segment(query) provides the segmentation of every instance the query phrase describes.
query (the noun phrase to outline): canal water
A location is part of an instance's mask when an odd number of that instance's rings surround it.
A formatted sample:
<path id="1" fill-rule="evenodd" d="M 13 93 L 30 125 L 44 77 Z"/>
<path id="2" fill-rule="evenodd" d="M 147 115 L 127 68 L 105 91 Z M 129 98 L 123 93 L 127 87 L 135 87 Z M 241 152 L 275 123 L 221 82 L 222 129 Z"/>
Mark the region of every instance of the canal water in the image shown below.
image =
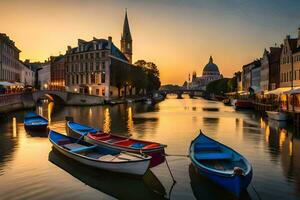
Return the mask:
<path id="1" fill-rule="evenodd" d="M 252 163 L 254 176 L 246 194 L 242 199 L 300 199 L 300 140 L 287 124 L 275 122 L 269 122 L 249 111 L 235 111 L 232 107 L 228 107 L 219 102 L 214 102 L 201 99 L 175 99 L 170 98 L 154 106 L 141 103 L 114 106 L 76 107 L 63 107 L 57 106 L 52 103 L 44 103 L 37 107 L 36 111 L 49 119 L 50 123 L 50 128 L 60 132 L 65 132 L 65 116 L 73 116 L 75 121 L 86 124 L 121 135 L 130 135 L 134 138 L 159 142 L 168 145 L 166 152 L 171 155 L 184 155 L 182 156 L 167 156 L 168 163 L 176 181 L 174 186 L 166 164 L 162 163 L 148 171 L 144 178 L 140 179 L 89 168 L 66 158 L 53 150 L 46 133 L 27 133 L 24 129 L 23 118 L 26 111 L 11 113 L 1 119 L 0 128 L 0 199 L 131 199 L 235 199 L 232 195 L 208 180 L 196 174 L 189 158 L 186 157 L 190 143 L 197 135 L 200 129 L 209 136 L 233 148 L 244 155 Z M 206 111 L 202 108 L 218 108 L 218 111 Z"/>

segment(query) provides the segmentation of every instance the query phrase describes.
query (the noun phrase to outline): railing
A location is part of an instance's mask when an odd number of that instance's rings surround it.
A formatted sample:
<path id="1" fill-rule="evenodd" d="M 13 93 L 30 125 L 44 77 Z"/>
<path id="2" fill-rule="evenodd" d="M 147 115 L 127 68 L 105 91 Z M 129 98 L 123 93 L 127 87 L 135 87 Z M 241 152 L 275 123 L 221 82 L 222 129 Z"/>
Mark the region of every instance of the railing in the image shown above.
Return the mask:
<path id="1" fill-rule="evenodd" d="M 8 94 L 0 95 L 0 106 L 10 105 L 13 104 L 20 103 L 21 101 L 21 94 L 23 93 L 19 93 L 15 94 Z"/>

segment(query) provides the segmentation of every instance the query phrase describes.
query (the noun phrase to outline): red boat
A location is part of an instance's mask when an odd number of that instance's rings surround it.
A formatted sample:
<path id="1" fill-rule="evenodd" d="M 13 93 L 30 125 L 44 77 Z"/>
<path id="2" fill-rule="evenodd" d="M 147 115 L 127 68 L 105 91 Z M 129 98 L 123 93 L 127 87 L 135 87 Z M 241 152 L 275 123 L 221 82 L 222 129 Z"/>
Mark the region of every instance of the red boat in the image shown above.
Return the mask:
<path id="1" fill-rule="evenodd" d="M 68 135 L 77 138 L 81 138 L 83 137 L 85 141 L 112 149 L 121 151 L 125 151 L 135 153 L 141 153 L 146 154 L 152 156 L 152 158 L 150 166 L 152 167 L 157 165 L 163 162 L 165 153 L 164 149 L 166 145 L 154 142 L 133 139 L 123 136 L 116 135 L 108 133 L 105 133 L 92 127 L 69 121 L 66 126 Z"/>
<path id="2" fill-rule="evenodd" d="M 254 105 L 253 107 L 253 104 L 251 100 L 249 100 L 235 99 L 233 103 L 234 104 L 234 108 L 237 110 L 244 109 L 253 109 Z"/>

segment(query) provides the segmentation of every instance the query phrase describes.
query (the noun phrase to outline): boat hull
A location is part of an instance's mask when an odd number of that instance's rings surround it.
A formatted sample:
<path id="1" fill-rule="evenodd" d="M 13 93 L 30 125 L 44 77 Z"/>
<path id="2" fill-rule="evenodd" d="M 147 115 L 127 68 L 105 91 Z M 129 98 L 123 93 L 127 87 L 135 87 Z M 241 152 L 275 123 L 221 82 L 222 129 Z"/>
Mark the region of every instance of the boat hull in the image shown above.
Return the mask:
<path id="1" fill-rule="evenodd" d="M 249 109 L 253 109 L 253 105 L 252 101 L 246 100 L 237 100 L 235 101 L 234 102 L 234 107 L 236 110 Z"/>
<path id="2" fill-rule="evenodd" d="M 282 112 L 266 111 L 268 118 L 279 121 L 284 121 L 288 120 L 288 118 L 286 114 Z"/>
<path id="3" fill-rule="evenodd" d="M 147 170 L 148 170 L 150 163 L 150 159 L 141 160 L 137 161 L 123 162 L 106 162 L 88 158 L 88 157 L 81 156 L 78 154 L 73 153 L 63 148 L 52 141 L 51 136 L 51 132 L 49 135 L 50 142 L 53 144 L 53 148 L 55 149 L 65 156 L 76 161 L 89 166 L 104 170 L 121 173 L 130 174 L 140 176 L 144 175 Z"/>
<path id="4" fill-rule="evenodd" d="M 237 175 L 229 177 L 223 176 L 213 173 L 212 172 L 202 168 L 192 161 L 194 167 L 199 175 L 204 176 L 211 180 L 215 183 L 226 189 L 238 197 L 242 194 L 242 192 L 246 191 L 247 188 L 251 181 L 252 177 L 252 171 L 246 176 L 237 176 Z"/>
<path id="5" fill-rule="evenodd" d="M 45 125 L 24 125 L 26 130 L 29 131 L 40 131 L 44 132 L 47 131 L 48 125 L 47 124 Z"/>

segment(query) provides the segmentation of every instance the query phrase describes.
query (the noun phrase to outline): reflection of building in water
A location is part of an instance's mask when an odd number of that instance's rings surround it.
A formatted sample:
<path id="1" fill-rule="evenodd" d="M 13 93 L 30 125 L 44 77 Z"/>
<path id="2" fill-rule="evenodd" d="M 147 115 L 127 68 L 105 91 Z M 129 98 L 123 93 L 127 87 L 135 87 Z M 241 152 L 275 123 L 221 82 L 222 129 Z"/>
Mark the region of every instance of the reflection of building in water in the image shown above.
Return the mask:
<path id="1" fill-rule="evenodd" d="M 110 111 L 108 107 L 106 109 L 105 107 L 104 114 L 103 131 L 105 132 L 108 133 L 112 130 L 110 128 L 111 126 L 111 122 Z"/>
<path id="2" fill-rule="evenodd" d="M 297 183 L 294 185 L 296 185 L 295 189 L 298 195 L 300 194 L 300 172 L 299 174 L 300 168 L 300 139 L 295 137 L 294 137 L 291 132 L 283 143 L 282 148 L 281 159 L 281 163 L 284 174 L 289 181 Z"/>

